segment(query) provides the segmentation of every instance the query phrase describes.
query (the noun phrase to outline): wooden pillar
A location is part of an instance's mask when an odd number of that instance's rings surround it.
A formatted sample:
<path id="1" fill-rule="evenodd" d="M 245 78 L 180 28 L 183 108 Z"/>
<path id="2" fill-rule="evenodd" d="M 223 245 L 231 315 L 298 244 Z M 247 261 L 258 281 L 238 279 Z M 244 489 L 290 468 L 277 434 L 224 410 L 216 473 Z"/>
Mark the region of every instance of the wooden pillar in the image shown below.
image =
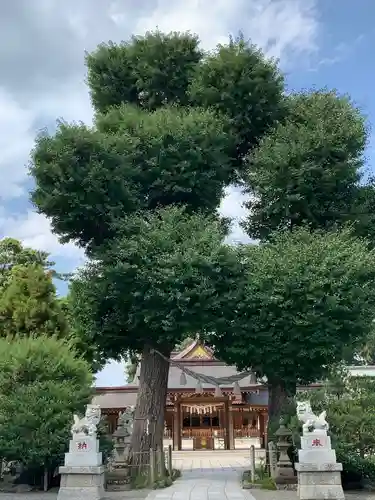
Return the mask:
<path id="1" fill-rule="evenodd" d="M 234 431 L 233 414 L 232 412 L 233 410 L 231 402 L 229 402 L 228 407 L 228 449 L 232 450 L 235 449 Z"/>
<path id="2" fill-rule="evenodd" d="M 264 413 L 259 414 L 260 421 L 259 419 L 260 425 L 260 444 L 262 448 L 266 447 L 267 445 L 267 427 L 268 423 L 267 419 L 268 415 Z"/>
<path id="3" fill-rule="evenodd" d="M 269 446 L 268 445 L 268 413 L 263 413 L 264 423 L 264 429 L 265 443 L 265 447 Z"/>
<path id="4" fill-rule="evenodd" d="M 181 450 L 181 406 L 179 401 L 175 401 L 173 420 L 173 449 L 176 450 Z"/>

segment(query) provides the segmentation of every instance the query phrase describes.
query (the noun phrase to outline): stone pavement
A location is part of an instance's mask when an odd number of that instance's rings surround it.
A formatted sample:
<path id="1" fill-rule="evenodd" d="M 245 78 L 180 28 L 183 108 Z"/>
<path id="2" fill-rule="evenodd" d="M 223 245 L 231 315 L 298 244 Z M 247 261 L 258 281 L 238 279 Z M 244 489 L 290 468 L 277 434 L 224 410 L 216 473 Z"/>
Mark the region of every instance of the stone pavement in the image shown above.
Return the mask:
<path id="1" fill-rule="evenodd" d="M 16 493 L 6 493 L 0 492 L 0 500 L 57 500 L 57 491 L 58 490 L 54 491 L 50 491 L 45 493 L 44 492 Z M 106 492 L 106 496 L 104 500 L 144 500 L 147 496 L 150 490 L 136 490 L 138 491 L 126 492 Z"/>
<path id="2" fill-rule="evenodd" d="M 173 452 L 174 467 L 182 470 L 182 477 L 169 488 L 150 492 L 146 500 L 297 500 L 296 492 L 288 491 L 242 490 L 240 483 L 240 479 L 243 471 L 249 469 L 249 456 L 247 451 L 220 451 L 210 452 L 206 451 L 198 452 Z M 348 500 L 375 500 L 375 494 L 363 493 L 349 493 L 345 495 Z"/>
<path id="3" fill-rule="evenodd" d="M 152 492 L 148 495 L 147 500 L 254 500 L 254 497 L 247 490 L 243 490 L 240 483 L 242 472 L 249 468 L 249 454 L 247 450 L 244 451 L 223 451 L 209 452 L 211 451 L 177 452 L 173 452 L 173 466 L 182 471 L 182 477 L 176 481 L 171 487 L 163 490 L 157 490 Z"/>
<path id="4" fill-rule="evenodd" d="M 251 492 L 255 500 L 297 500 L 297 496 L 295 492 L 287 491 L 280 491 L 252 490 Z M 345 492 L 345 500 L 375 500 L 375 494 L 363 492 L 359 493 Z"/>
<path id="5" fill-rule="evenodd" d="M 172 456 L 173 460 L 173 467 L 180 470 L 184 473 L 186 472 L 199 471 L 220 471 L 224 469 L 239 470 L 249 469 L 250 455 L 249 450 L 228 451 L 218 450 L 216 451 L 199 451 L 179 452 L 175 451 Z"/>
<path id="6" fill-rule="evenodd" d="M 207 451 L 183 452 L 173 452 L 174 467 L 182 470 L 182 477 L 175 482 L 171 487 L 164 489 L 151 491 L 141 490 L 130 492 L 106 492 L 106 500 L 134 500 L 138 499 L 155 500 L 297 500 L 296 492 L 287 491 L 245 490 L 241 489 L 240 480 L 242 472 L 249 468 L 249 457 L 247 451 L 221 451 L 211 452 Z M 14 494 L 0 493 L 0 500 L 56 500 L 57 492 L 50 492 L 46 493 L 40 492 L 32 493 Z M 375 500 L 375 494 L 365 493 L 346 493 L 346 500 Z"/>
<path id="7" fill-rule="evenodd" d="M 194 495 L 199 493 L 199 487 L 193 491 L 194 496 L 191 497 L 191 500 L 202 498 L 211 498 L 214 500 L 231 499 L 240 500 L 296 500 L 297 496 L 294 492 L 286 491 L 251 491 L 251 494 L 245 490 L 241 490 L 241 494 L 246 492 L 245 496 L 237 495 L 238 489 L 234 490 L 229 487 L 225 493 L 227 496 L 222 496 L 223 491 L 220 491 L 220 488 L 216 489 L 212 486 L 210 489 L 205 486 L 208 495 L 200 497 Z M 33 493 L 13 494 L 4 493 L 0 493 L 0 500 L 56 500 L 57 494 L 53 492 L 44 493 L 42 492 L 37 492 Z M 179 495 L 176 489 L 172 490 L 177 482 L 184 485 L 184 479 L 182 478 L 168 489 L 151 492 L 148 500 L 156 498 L 155 493 L 165 494 L 159 500 L 167 500 L 171 499 L 176 500 L 190 497 L 186 495 L 183 485 L 182 489 L 185 496 Z M 133 492 L 132 496 L 128 496 L 128 491 L 125 497 L 123 493 L 107 493 L 107 500 L 137 500 L 143 498 L 148 494 L 144 491 Z M 365 493 L 346 493 L 346 500 L 375 500 L 375 494 Z M 172 491 L 176 494 L 174 497 L 168 493 Z M 217 483 L 217 479 L 213 481 Z M 228 496 L 228 493 L 233 495 Z"/>
<path id="8" fill-rule="evenodd" d="M 205 470 L 189 471 L 184 472 L 182 477 L 176 481 L 171 487 L 163 490 L 156 490 L 150 493 L 146 500 L 254 500 L 254 498 L 248 491 L 241 488 L 239 471 L 228 469 Z"/>

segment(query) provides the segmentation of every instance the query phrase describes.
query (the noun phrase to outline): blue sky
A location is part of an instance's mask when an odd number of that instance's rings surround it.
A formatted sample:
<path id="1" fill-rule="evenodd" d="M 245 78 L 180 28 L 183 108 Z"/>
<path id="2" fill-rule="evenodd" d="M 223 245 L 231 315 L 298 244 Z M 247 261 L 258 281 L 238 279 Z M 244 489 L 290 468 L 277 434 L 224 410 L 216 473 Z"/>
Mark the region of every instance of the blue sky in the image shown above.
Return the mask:
<path id="1" fill-rule="evenodd" d="M 288 90 L 328 87 L 350 95 L 368 117 L 369 124 L 375 123 L 375 98 L 372 87 L 375 75 L 375 65 L 370 54 L 375 44 L 375 0 L 246 0 L 217 0 L 211 3 L 206 0 L 174 0 L 144 0 L 137 3 L 123 0 L 99 0 L 93 9 L 93 0 L 32 0 L 18 0 L 14 2 L 5 1 L 0 3 L 0 35 L 3 39 L 0 50 L 0 145 L 2 153 L 0 157 L 0 237 L 11 236 L 20 239 L 27 245 L 49 251 L 60 272 L 72 271 L 84 262 L 83 252 L 72 244 L 62 246 L 51 232 L 48 219 L 35 213 L 28 200 L 28 191 L 31 185 L 26 166 L 36 132 L 45 126 L 52 130 L 58 117 L 64 117 L 67 121 L 80 120 L 90 124 L 92 112 L 85 84 L 84 51 L 93 49 L 101 41 L 126 39 L 131 33 L 141 34 L 150 29 L 193 31 L 200 35 L 204 47 L 209 48 L 226 41 L 229 35 L 241 31 L 264 49 L 267 55 L 277 57 L 286 74 Z M 230 190 L 222 205 L 222 212 L 237 219 L 243 216 L 242 198 L 237 191 Z M 123 366 L 111 363 L 98 377 L 98 385 L 119 385 L 123 383 Z M 369 169 L 374 166 L 375 141 L 371 134 L 366 158 Z M 236 225 L 232 235 L 233 240 L 241 240 L 244 236 Z M 59 292 L 64 293 L 67 287 L 59 283 Z"/>

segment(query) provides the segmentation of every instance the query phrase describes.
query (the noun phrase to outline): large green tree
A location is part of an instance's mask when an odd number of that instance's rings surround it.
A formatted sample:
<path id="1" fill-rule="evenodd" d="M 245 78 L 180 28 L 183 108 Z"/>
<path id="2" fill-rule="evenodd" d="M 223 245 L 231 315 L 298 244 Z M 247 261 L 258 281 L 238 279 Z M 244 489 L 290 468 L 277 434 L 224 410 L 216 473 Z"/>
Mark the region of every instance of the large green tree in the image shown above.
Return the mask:
<path id="1" fill-rule="evenodd" d="M 51 269 L 54 263 L 48 260 L 48 254 L 45 252 L 26 247 L 25 248 L 19 240 L 12 238 L 2 238 L 0 241 L 0 287 L 3 286 L 10 274 L 14 266 L 19 265 L 24 265 L 37 264 L 46 269 Z"/>
<path id="2" fill-rule="evenodd" d="M 72 344 L 64 340 L 46 336 L 34 337 L 0 338 L 0 456 L 6 460 L 20 462 L 28 468 L 52 470 L 60 463 L 67 446 L 74 413 L 80 413 L 91 399 L 93 378 L 88 364 L 77 356 Z"/>
<path id="3" fill-rule="evenodd" d="M 344 224 L 349 220 L 358 220 L 358 214 L 365 209 L 364 204 L 369 202 L 369 193 L 362 193 L 360 185 L 367 135 L 365 119 L 361 113 L 348 98 L 329 91 L 313 91 L 290 96 L 288 100 L 288 118 L 277 126 L 261 140 L 259 145 L 248 157 L 247 162 L 248 168 L 245 175 L 245 186 L 250 198 L 248 204 L 249 214 L 244 226 L 247 233 L 254 238 L 265 239 L 274 231 L 304 226 L 314 229 L 330 229 Z M 366 231 L 358 229 L 358 233 L 363 235 Z"/>
<path id="4" fill-rule="evenodd" d="M 61 123 L 53 136 L 45 133 L 39 137 L 32 155 L 31 172 L 36 183 L 31 197 L 38 210 L 49 217 L 53 228 L 63 241 L 76 241 L 101 263 L 100 272 L 117 283 L 123 270 L 103 255 L 124 244 L 123 219 L 133 227 L 128 215 L 172 205 L 184 205 L 186 213 L 175 227 L 176 235 L 165 233 L 173 242 L 179 233 L 186 236 L 184 217 L 195 212 L 215 213 L 227 185 L 236 180 L 242 164 L 243 152 L 254 147 L 268 128 L 282 115 L 278 108 L 284 107 L 283 80 L 274 63 L 267 61 L 259 51 L 241 39 L 230 42 L 227 48 L 219 47 L 210 55 L 201 53 L 198 37 L 188 34 L 165 34 L 154 32 L 119 45 L 106 43 L 86 57 L 89 89 L 96 114 L 93 127 Z M 167 354 L 182 337 L 185 326 L 171 327 L 165 304 L 176 299 L 176 292 L 165 276 L 160 278 L 165 287 L 162 300 L 155 300 L 162 312 L 152 314 L 152 326 L 144 312 L 150 309 L 149 295 L 143 289 L 127 295 L 129 303 L 117 301 L 117 295 L 111 296 L 112 306 L 107 326 L 107 311 L 102 315 L 103 323 L 94 323 L 90 308 L 96 306 L 88 296 L 87 301 L 76 299 L 82 306 L 83 328 L 90 332 L 97 332 L 96 340 L 107 356 L 143 352 L 143 371 L 137 415 L 150 415 L 150 400 L 156 405 L 152 411 L 163 414 L 166 389 L 166 364 L 151 353 L 154 346 Z M 195 300 L 190 299 L 184 304 L 179 302 L 177 310 L 184 307 L 184 317 L 194 320 Z M 134 320 L 147 328 L 134 330 L 130 345 L 124 328 L 125 321 L 135 328 Z M 200 328 L 205 306 L 204 288 L 197 288 L 200 292 L 201 314 L 197 316 Z M 147 387 L 155 387 L 154 373 L 160 384 L 152 397 L 147 400 Z M 177 240 L 176 246 L 192 245 L 191 253 L 199 252 L 187 235 L 188 241 Z M 158 266 L 159 262 L 150 248 L 152 259 L 140 264 Z M 158 424 L 155 440 L 160 444 L 163 428 Z M 201 257 L 210 262 L 213 245 Z M 135 435 L 139 435 L 143 420 L 136 420 Z M 222 312 L 218 309 L 215 321 L 222 322 Z M 133 307 L 138 314 L 127 316 Z M 93 263 L 92 274 L 99 272 Z M 163 248 L 156 246 L 162 257 Z M 105 294 L 98 303 L 104 304 Z"/>
<path id="5" fill-rule="evenodd" d="M 312 230 L 319 229 L 329 231 L 342 227 L 349 223 L 354 226 L 354 234 L 368 238 L 368 245 L 373 246 L 375 226 L 372 215 L 375 197 L 373 182 L 364 180 L 364 152 L 368 133 L 365 117 L 349 97 L 340 95 L 335 91 L 320 90 L 288 95 L 286 119 L 275 126 L 260 142 L 257 148 L 248 154 L 244 182 L 249 199 L 246 205 L 249 211 L 243 226 L 251 237 L 265 241 L 276 231 L 292 231 L 302 226 Z M 352 357 L 363 348 L 358 345 L 355 350 L 349 345 L 345 347 L 344 359 Z"/>
<path id="6" fill-rule="evenodd" d="M 31 264 L 27 265 L 15 265 L 8 274 L 7 280 L 0 289 L 0 336 L 17 335 L 32 335 L 45 334 L 63 336 L 68 336 L 68 325 L 67 320 L 58 300 L 50 271 L 46 271 L 40 264 Z"/>
<path id="7" fill-rule="evenodd" d="M 344 347 L 348 345 L 359 345 L 372 329 L 375 298 L 374 278 L 375 274 L 375 251 L 369 251 L 366 241 L 354 237 L 350 231 L 312 233 L 303 228 L 292 232 L 285 231 L 273 237 L 270 242 L 241 248 L 239 258 L 242 262 L 244 280 L 232 315 L 227 316 L 227 324 L 222 334 L 213 339 L 219 356 L 227 362 L 241 369 L 252 368 L 260 377 L 267 376 L 269 392 L 269 413 L 271 420 L 279 416 L 288 396 L 294 395 L 297 383 L 308 384 L 325 377 L 333 365 L 341 361 Z"/>
<path id="8" fill-rule="evenodd" d="M 182 208 L 170 207 L 162 210 L 130 216 L 125 219 L 120 233 L 110 249 L 105 251 L 95 263 L 89 264 L 71 286 L 75 307 L 74 313 L 78 319 L 82 314 L 86 319 L 89 308 L 91 321 L 89 335 L 112 357 L 126 356 L 129 352 L 142 356 L 137 405 L 132 446 L 138 450 L 141 442 L 141 451 L 146 451 L 152 446 L 162 446 L 163 427 L 170 354 L 174 347 L 193 331 L 210 331 L 225 318 L 227 304 L 234 293 L 239 269 L 237 256 L 231 247 L 223 244 L 224 235 L 221 224 L 212 216 L 190 215 Z M 145 434 L 147 419 L 150 423 L 150 437 Z"/>
<path id="9" fill-rule="evenodd" d="M 10 238 L 5 238 L 0 241 L 0 336 L 19 335 L 23 336 L 40 335 L 55 335 L 68 338 L 75 343 L 76 350 L 91 364 L 93 371 L 97 371 L 104 363 L 104 358 L 101 352 L 92 344 L 91 339 L 84 337 L 83 330 L 71 313 L 71 306 L 69 297 L 58 297 L 53 279 L 63 277 L 53 269 L 54 263 L 49 258 L 48 253 L 23 246 L 20 241 Z"/>

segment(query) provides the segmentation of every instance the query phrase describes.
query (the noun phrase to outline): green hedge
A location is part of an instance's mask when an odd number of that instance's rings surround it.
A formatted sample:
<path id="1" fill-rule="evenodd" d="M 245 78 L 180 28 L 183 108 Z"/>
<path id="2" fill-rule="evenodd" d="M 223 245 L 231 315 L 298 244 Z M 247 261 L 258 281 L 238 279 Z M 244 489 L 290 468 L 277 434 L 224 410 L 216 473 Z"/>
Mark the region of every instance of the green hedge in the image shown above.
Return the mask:
<path id="1" fill-rule="evenodd" d="M 374 457 L 361 457 L 357 454 L 348 451 L 339 447 L 336 449 L 337 461 L 343 464 L 342 479 L 343 489 L 359 489 L 375 485 L 375 461 Z"/>

